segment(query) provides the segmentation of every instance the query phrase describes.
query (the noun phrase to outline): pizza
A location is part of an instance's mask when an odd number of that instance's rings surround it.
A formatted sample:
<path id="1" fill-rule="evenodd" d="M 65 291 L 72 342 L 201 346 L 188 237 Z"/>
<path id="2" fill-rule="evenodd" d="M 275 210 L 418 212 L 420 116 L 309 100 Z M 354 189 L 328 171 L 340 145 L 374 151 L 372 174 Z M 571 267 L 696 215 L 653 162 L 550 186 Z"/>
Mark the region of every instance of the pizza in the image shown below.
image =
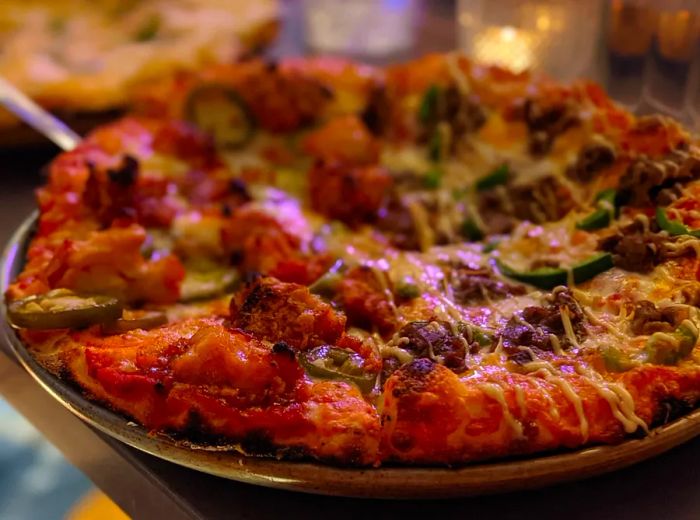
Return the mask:
<path id="1" fill-rule="evenodd" d="M 276 32 L 278 6 L 276 0 L 260 0 L 253 2 L 222 0 L 110 0 L 95 2 L 88 0 L 5 0 L 0 15 L 0 75 L 46 107 L 70 113 L 92 113 L 124 108 L 130 103 L 140 85 L 156 78 L 199 69 L 212 64 L 227 62 L 272 40 Z M 21 122 L 3 109 L 0 113 L 0 129 L 15 129 Z"/>
<path id="2" fill-rule="evenodd" d="M 382 69 L 332 58 L 299 58 L 273 63 L 253 59 L 164 80 L 141 92 L 137 113 L 93 131 L 74 151 L 60 154 L 50 165 L 47 183 L 36 192 L 40 213 L 23 270 L 5 293 L 9 318 L 37 362 L 90 398 L 159 434 L 189 446 L 352 466 L 447 465 L 619 442 L 648 433 L 694 409 L 700 397 L 700 352 L 697 347 L 700 297 L 700 149 L 695 138 L 672 119 L 634 116 L 612 102 L 597 85 L 583 81 L 566 86 L 535 75 L 474 63 L 459 54 L 436 54 Z"/>

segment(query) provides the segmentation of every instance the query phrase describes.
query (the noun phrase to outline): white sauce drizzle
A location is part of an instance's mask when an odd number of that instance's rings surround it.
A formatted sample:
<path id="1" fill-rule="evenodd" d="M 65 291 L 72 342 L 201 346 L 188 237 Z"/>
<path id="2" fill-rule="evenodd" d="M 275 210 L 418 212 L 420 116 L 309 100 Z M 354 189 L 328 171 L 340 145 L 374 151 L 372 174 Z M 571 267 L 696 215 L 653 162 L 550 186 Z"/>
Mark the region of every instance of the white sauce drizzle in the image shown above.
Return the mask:
<path id="1" fill-rule="evenodd" d="M 568 339 L 574 347 L 579 348 L 579 345 L 574 332 L 570 318 L 569 309 L 566 305 L 559 306 L 560 315 L 564 330 Z"/>
<path id="2" fill-rule="evenodd" d="M 581 398 L 575 392 L 567 380 L 561 377 L 555 375 L 557 370 L 548 362 L 540 360 L 522 365 L 526 370 L 530 371 L 535 375 L 540 375 L 546 380 L 558 386 L 562 391 L 569 402 L 573 405 L 579 420 L 580 431 L 585 442 L 588 439 L 589 429 L 588 421 L 586 417 Z"/>
<path id="3" fill-rule="evenodd" d="M 525 417 L 527 414 L 527 409 L 524 392 L 521 386 L 514 386 L 515 391 L 516 401 L 518 405 L 520 411 L 521 417 Z"/>
<path id="4" fill-rule="evenodd" d="M 566 397 L 573 405 L 579 420 L 581 433 L 585 442 L 588 439 L 589 429 L 588 421 L 584 412 L 581 398 L 577 395 L 569 383 L 564 379 L 560 377 L 551 375 L 549 372 L 545 378 L 560 387 Z"/>
<path id="5" fill-rule="evenodd" d="M 636 415 L 634 402 L 631 395 L 622 384 L 605 380 L 601 375 L 586 367 L 579 363 L 576 366 L 576 371 L 587 379 L 601 396 L 607 401 L 615 418 L 622 424 L 626 433 L 632 433 L 640 427 L 648 434 L 648 428 L 645 422 Z"/>
<path id="6" fill-rule="evenodd" d="M 507 403 L 503 389 L 498 385 L 494 383 L 483 383 L 477 386 L 489 397 L 499 403 L 502 409 L 504 419 L 510 427 L 518 439 L 524 439 L 523 426 L 512 414 Z"/>
<path id="7" fill-rule="evenodd" d="M 552 346 L 552 348 L 555 354 L 561 356 L 566 355 L 561 347 L 561 345 L 559 339 L 556 335 L 550 333 L 549 338 L 550 342 Z"/>

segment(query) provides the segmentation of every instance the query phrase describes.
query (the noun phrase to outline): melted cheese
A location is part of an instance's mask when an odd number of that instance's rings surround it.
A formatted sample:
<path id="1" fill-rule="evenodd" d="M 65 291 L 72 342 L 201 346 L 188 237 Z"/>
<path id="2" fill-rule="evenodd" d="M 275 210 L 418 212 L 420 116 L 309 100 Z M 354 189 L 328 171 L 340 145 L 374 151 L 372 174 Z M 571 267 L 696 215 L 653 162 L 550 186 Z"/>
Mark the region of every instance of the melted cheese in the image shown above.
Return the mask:
<path id="1" fill-rule="evenodd" d="M 461 217 L 456 213 L 456 209 L 452 198 L 449 193 L 443 190 L 441 190 L 436 193 L 436 199 L 438 207 L 436 228 L 446 237 L 449 242 L 455 242 L 457 238 L 457 233 L 455 229 L 456 220 Z"/>
<path id="2" fill-rule="evenodd" d="M 411 341 L 405 337 L 400 337 L 397 332 L 388 343 L 384 342 L 377 332 L 372 335 L 373 342 L 377 347 L 379 353 L 382 358 L 394 357 L 399 360 L 400 363 L 405 364 L 414 360 L 414 357 L 411 353 L 399 347 Z"/>
<path id="3" fill-rule="evenodd" d="M 614 416 L 623 426 L 624 430 L 629 434 L 641 427 L 645 431 L 649 432 L 646 423 L 636 415 L 634 403 L 631 395 L 622 384 L 605 380 L 601 375 L 581 363 L 577 363 L 575 368 L 578 374 L 584 377 L 587 383 L 591 385 L 601 397 L 607 401 Z M 582 435 L 587 439 L 588 433 L 588 423 L 583 408 L 581 399 L 566 380 L 556 375 L 556 369 L 550 362 L 538 360 L 524 365 L 524 368 L 535 375 L 541 375 L 547 380 L 559 386 L 569 401 L 573 404 L 579 419 Z"/>
<path id="4" fill-rule="evenodd" d="M 504 209 L 506 213 L 511 214 L 511 215 L 515 213 L 515 208 L 508 193 L 507 188 L 503 185 L 499 185 L 494 188 L 496 194 L 499 198 Z"/>
<path id="5" fill-rule="evenodd" d="M 432 342 L 427 338 L 425 338 L 428 346 L 428 355 L 431 360 L 438 362 L 442 359 L 436 355 L 433 348 Z M 426 327 L 432 328 L 432 331 L 440 333 L 441 329 L 440 324 L 432 320 Z"/>

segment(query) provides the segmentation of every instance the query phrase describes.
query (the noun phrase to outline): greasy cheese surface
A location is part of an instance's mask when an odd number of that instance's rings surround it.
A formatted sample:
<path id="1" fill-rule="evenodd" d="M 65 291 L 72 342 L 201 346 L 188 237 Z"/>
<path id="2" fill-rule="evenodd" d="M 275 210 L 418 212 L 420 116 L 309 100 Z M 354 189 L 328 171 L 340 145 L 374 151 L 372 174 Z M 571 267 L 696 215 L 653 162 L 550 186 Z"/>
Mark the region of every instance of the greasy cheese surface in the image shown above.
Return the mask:
<path id="1" fill-rule="evenodd" d="M 450 464 L 599 443 L 615 443 L 636 432 L 647 432 L 695 405 L 700 395 L 698 240 L 695 236 L 700 155 L 692 139 L 672 120 L 634 118 L 614 105 L 592 84 L 561 86 L 531 76 L 473 64 L 461 56 L 432 56 L 382 70 L 324 57 L 271 64 L 249 61 L 168 80 L 143 93 L 139 115 L 97 130 L 77 150 L 60 155 L 51 165 L 49 183 L 37 192 L 41 217 L 23 271 L 6 294 L 10 301 L 60 288 L 118 297 L 128 308 L 166 311 L 168 324 L 110 335 L 98 325 L 80 330 L 24 330 L 20 332 L 38 360 L 57 373 L 70 375 L 90 396 L 150 427 L 198 443 L 235 446 L 247 453 L 313 458 L 343 464 L 377 465 L 386 462 Z M 256 127 L 241 145 L 217 151 L 210 138 L 183 122 L 191 94 L 210 82 L 229 87 Z M 663 229 L 656 207 L 687 227 L 687 235 Z M 606 220 L 592 227 L 580 223 L 600 209 Z M 599 192 L 615 188 L 614 202 L 599 201 Z"/>

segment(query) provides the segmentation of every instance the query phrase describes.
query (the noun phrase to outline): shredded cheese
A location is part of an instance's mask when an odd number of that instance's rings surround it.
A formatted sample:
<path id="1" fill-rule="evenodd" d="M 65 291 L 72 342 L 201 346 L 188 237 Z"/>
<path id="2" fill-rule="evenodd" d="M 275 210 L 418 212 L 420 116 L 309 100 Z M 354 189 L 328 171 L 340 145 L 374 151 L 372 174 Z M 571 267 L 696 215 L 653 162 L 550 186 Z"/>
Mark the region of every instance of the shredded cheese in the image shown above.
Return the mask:
<path id="1" fill-rule="evenodd" d="M 559 307 L 561 319 L 565 333 L 572 346 L 579 348 L 579 345 L 575 334 L 573 328 L 570 317 L 570 313 L 569 309 L 565 304 Z"/>
<path id="2" fill-rule="evenodd" d="M 418 239 L 421 250 L 425 252 L 429 250 L 435 242 L 435 236 L 429 222 L 429 217 L 425 207 L 421 204 L 419 200 L 413 198 L 407 202 L 407 207 L 413 220 L 416 231 L 418 235 Z"/>
<path id="3" fill-rule="evenodd" d="M 556 335 L 550 333 L 549 338 L 550 342 L 552 346 L 552 348 L 555 354 L 560 355 L 565 355 L 565 353 L 561 347 L 561 345 L 559 339 Z"/>

